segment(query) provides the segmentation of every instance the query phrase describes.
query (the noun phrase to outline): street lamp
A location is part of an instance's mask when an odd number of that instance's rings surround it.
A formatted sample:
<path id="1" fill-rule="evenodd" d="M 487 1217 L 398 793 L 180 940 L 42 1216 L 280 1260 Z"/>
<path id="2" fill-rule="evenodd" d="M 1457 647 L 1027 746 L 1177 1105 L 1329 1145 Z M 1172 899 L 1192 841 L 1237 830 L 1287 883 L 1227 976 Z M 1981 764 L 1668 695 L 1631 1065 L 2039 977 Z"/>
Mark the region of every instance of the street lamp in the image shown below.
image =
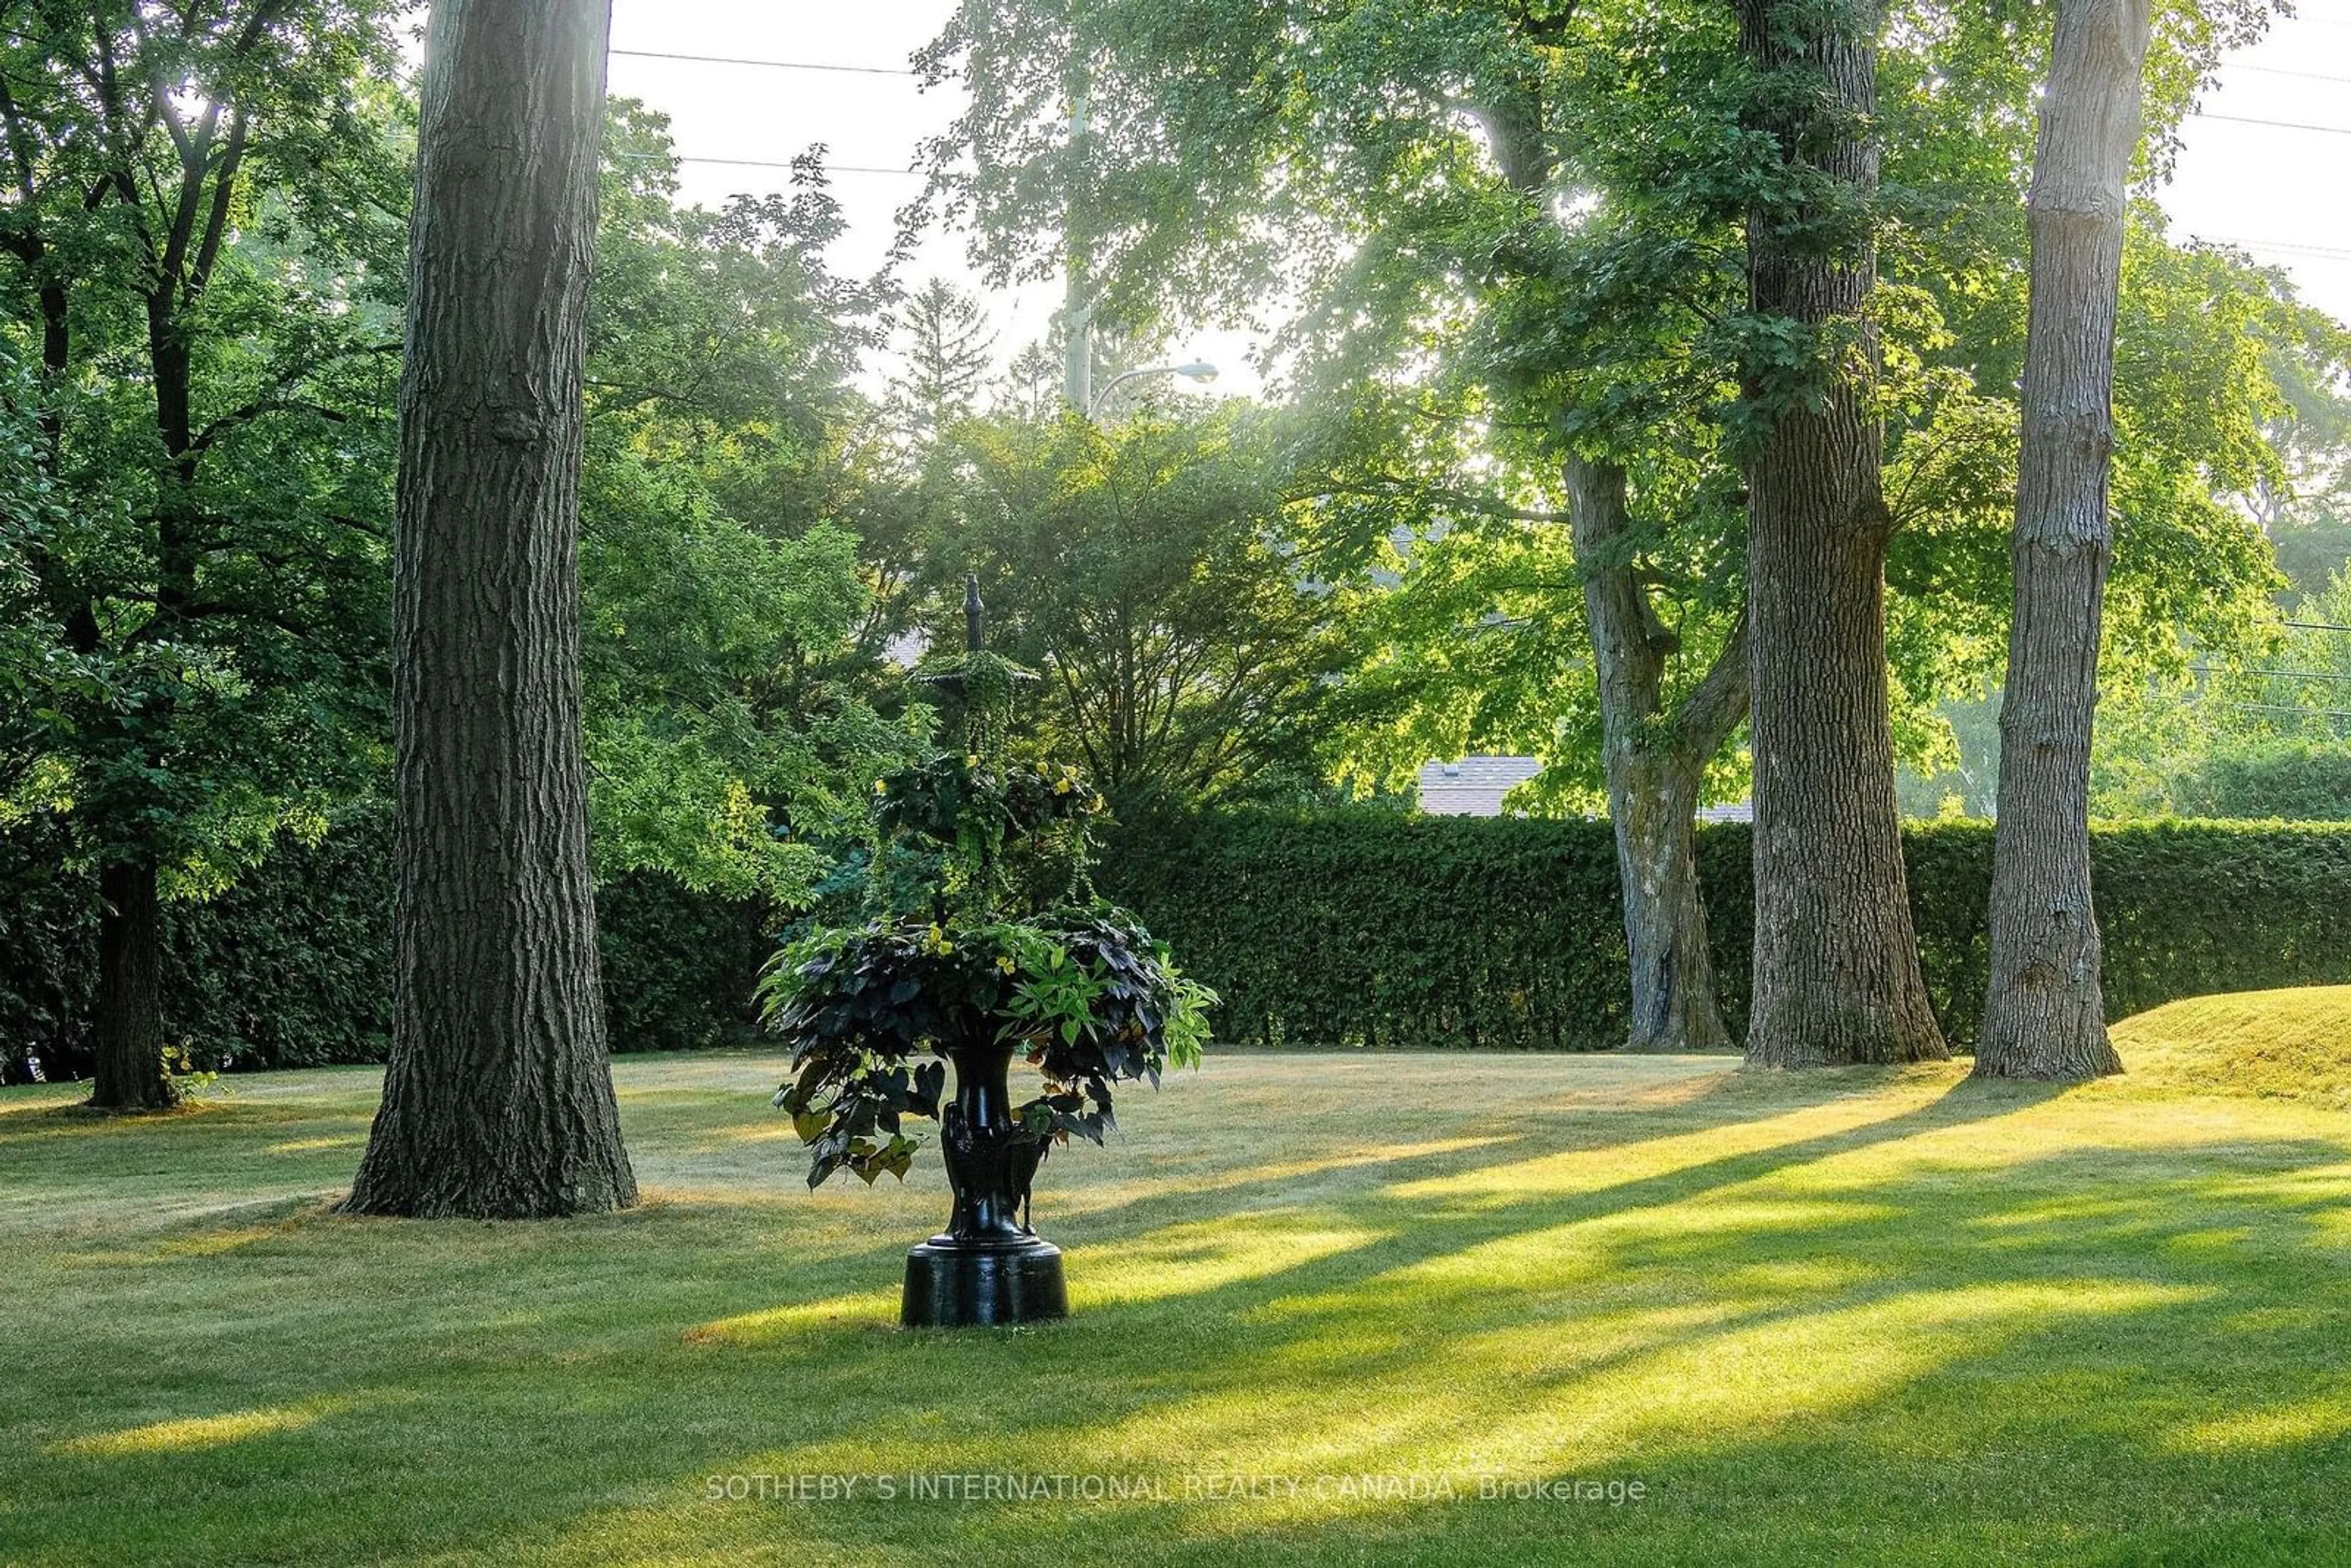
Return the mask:
<path id="1" fill-rule="evenodd" d="M 1090 419 L 1115 389 L 1123 383 L 1139 378 L 1161 375 L 1176 375 L 1203 385 L 1213 382 L 1218 375 L 1217 366 L 1206 361 L 1195 361 L 1185 364 L 1148 367 L 1126 371 L 1117 375 L 1092 395 L 1087 405 L 1086 412 Z"/>

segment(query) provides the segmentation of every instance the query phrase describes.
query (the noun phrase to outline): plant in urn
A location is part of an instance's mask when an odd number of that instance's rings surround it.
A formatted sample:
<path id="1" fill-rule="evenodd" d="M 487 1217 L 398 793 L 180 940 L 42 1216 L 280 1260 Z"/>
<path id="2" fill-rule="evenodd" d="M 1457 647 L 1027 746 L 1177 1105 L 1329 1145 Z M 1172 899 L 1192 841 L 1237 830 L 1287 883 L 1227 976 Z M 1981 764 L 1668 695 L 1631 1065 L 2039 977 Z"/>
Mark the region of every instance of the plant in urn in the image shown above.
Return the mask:
<path id="1" fill-rule="evenodd" d="M 864 925 L 820 929 L 786 946 L 770 963 L 759 988 L 767 1026 L 791 1048 L 793 1076 L 774 1097 L 812 1154 L 811 1187 L 844 1169 L 870 1183 L 884 1172 L 903 1177 L 920 1146 L 907 1124 L 935 1117 L 953 1201 L 946 1228 L 909 1252 L 901 1316 L 906 1325 L 1003 1324 L 1066 1315 L 1061 1249 L 1038 1237 L 1029 1219 L 1032 1186 L 1046 1154 L 1074 1135 L 1100 1145 L 1113 1126 L 1112 1085 L 1197 1061 L 1214 995 L 1183 976 L 1134 915 L 1097 897 L 1089 880 L 1089 827 L 1104 802 L 1075 767 L 1006 758 L 1002 732 L 1016 690 L 1031 676 L 983 648 L 977 589 L 967 584 L 967 651 L 954 666 L 921 677 L 960 705 L 960 743 L 875 785 L 875 850 Z M 1010 1072 L 1016 1058 L 1038 1074 L 1032 1093 L 1015 1103 Z M 923 872 L 912 897 L 892 892 L 909 865 Z"/>

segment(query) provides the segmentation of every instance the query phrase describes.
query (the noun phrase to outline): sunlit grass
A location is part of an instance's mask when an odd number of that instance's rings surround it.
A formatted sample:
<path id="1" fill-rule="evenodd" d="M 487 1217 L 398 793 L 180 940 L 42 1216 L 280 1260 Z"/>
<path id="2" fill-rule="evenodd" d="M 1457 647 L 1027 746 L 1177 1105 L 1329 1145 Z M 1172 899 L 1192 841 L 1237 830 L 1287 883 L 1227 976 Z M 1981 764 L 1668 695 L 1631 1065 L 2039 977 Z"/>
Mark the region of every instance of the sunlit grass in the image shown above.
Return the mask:
<path id="1" fill-rule="evenodd" d="M 66 1454 L 109 1457 L 210 1448 L 309 1426 L 333 1406 L 335 1402 L 319 1402 L 304 1406 L 284 1406 L 162 1421 L 113 1432 L 96 1433 L 56 1445 L 56 1451 Z"/>
<path id="2" fill-rule="evenodd" d="M 766 1101 L 779 1066 L 750 1054 L 623 1061 L 622 1113 L 648 1203 L 632 1214 L 532 1226 L 346 1220 L 330 1212 L 366 1133 L 376 1075 L 343 1071 L 234 1080 L 230 1098 L 151 1121 L 77 1115 L 68 1088 L 0 1091 L 0 1326 L 9 1348 L 0 1397 L 0 1563 L 2297 1563 L 2351 1559 L 2351 1122 L 2320 1107 L 2107 1084 L 2074 1092 L 1963 1082 L 1961 1067 L 1744 1075 L 1719 1059 L 1236 1054 L 1122 1103 L 1124 1138 L 1048 1162 L 1036 1215 L 1067 1250 L 1074 1319 L 1032 1331 L 906 1333 L 893 1326 L 902 1251 L 945 1217 L 935 1157 L 907 1185 L 810 1192 Z M 910 1477 L 1122 1478 L 1121 1490 L 1029 1500 L 909 1500 Z M 866 1477 L 849 1500 L 785 1500 L 756 1477 Z"/>

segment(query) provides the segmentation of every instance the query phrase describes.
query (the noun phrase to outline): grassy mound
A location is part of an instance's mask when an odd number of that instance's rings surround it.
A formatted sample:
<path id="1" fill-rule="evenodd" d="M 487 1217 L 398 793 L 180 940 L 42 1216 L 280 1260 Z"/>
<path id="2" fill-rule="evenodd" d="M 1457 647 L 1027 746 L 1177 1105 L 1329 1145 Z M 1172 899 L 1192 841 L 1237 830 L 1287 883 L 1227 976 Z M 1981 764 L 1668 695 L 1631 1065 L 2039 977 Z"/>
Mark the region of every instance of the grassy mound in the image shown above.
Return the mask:
<path id="1" fill-rule="evenodd" d="M 2176 1000 L 2116 1024 L 2111 1036 L 2133 1082 L 2145 1085 L 2195 1092 L 2296 1100 L 2340 1108 L 2351 1107 L 2351 985 L 2215 995 Z"/>

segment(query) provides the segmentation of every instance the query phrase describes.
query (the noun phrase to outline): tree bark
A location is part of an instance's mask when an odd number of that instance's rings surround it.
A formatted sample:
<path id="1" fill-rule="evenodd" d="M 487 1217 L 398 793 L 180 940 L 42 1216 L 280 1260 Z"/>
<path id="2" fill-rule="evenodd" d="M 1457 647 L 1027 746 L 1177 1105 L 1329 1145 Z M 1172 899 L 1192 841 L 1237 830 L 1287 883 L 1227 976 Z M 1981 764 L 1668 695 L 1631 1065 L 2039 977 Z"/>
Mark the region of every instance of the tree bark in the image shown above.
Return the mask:
<path id="1" fill-rule="evenodd" d="M 2077 1081 L 2122 1071 L 2105 1028 L 2089 853 L 2089 772 L 2104 591 L 2113 546 L 2107 511 L 2115 335 L 2127 174 L 2140 135 L 2140 89 L 2151 24 L 2148 0 L 2064 0 L 2058 9 L 2029 212 L 2032 267 L 2017 508 L 2011 548 L 2015 601 L 2002 711 L 1997 831 L 1990 913 L 1990 982 L 1975 1075 Z"/>
<path id="2" fill-rule="evenodd" d="M 1878 153 L 1867 125 L 1875 112 L 1876 6 L 1868 0 L 1826 6 L 1798 0 L 1740 0 L 1743 49 L 1765 78 L 1754 124 L 1776 137 L 1803 194 L 1751 212 L 1749 236 L 1752 311 L 1795 323 L 1832 361 L 1801 389 L 1780 383 L 1774 366 L 1750 368 L 1742 392 L 1760 426 L 1747 456 L 1755 820 L 1753 982 L 1748 1053 L 1750 1064 L 1782 1067 L 1943 1059 L 1949 1055 L 1928 1003 L 1907 901 L 1894 785 L 1883 616 L 1883 570 L 1890 523 L 1881 487 L 1881 430 L 1873 408 L 1876 348 L 1865 316 L 1875 278 L 1866 211 L 1877 185 Z"/>
<path id="3" fill-rule="evenodd" d="M 577 496 L 582 434 L 581 385 L 609 16 L 605 0 L 436 0 L 430 19 L 422 99 L 395 541 L 396 882 L 393 1042 L 382 1103 L 347 1208 L 378 1214 L 525 1218 L 610 1210 L 636 1201 L 611 1087 L 598 975 L 578 672 Z"/>
<path id="4" fill-rule="evenodd" d="M 1598 681 L 1604 778 L 1617 848 L 1632 985 L 1632 1019 L 1625 1047 L 1632 1051 L 1702 1051 L 1733 1049 L 1719 1008 L 1703 899 L 1697 871 L 1695 816 L 1704 769 L 1746 710 L 1745 629 L 1740 626 L 1701 683 L 1670 715 L 1662 711 L 1662 671 L 1677 641 L 1656 619 L 1625 552 L 1629 529 L 1625 472 L 1614 465 L 1571 458 L 1563 467 L 1570 517 Z"/>
<path id="5" fill-rule="evenodd" d="M 110 862 L 101 873 L 98 986 L 94 1011 L 95 1059 L 90 1106 L 105 1109 L 136 1111 L 169 1108 L 178 1102 L 178 1092 L 165 1070 L 160 988 L 160 903 L 157 869 L 150 860 Z"/>

